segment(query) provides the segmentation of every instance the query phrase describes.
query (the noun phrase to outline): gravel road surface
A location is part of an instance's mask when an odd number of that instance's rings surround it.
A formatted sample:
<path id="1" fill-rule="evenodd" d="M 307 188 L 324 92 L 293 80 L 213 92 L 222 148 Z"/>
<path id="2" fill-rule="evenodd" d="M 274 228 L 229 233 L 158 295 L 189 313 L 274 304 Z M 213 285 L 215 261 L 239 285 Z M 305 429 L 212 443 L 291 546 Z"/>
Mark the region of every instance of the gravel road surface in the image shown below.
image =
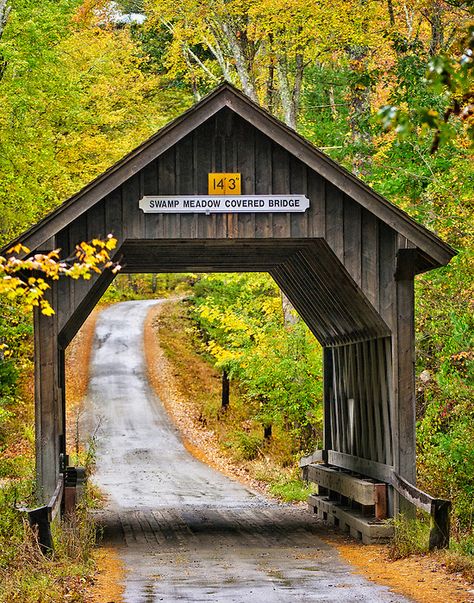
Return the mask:
<path id="1" fill-rule="evenodd" d="M 146 315 L 155 301 L 133 301 L 113 305 L 103 311 L 97 321 L 88 398 L 88 423 L 97 436 L 97 470 L 94 480 L 108 497 L 107 507 L 98 514 L 107 544 L 115 546 L 126 568 L 124 602 L 129 603 L 146 603 L 183 601 L 195 603 L 205 601 L 271 603 L 275 602 L 410 603 L 406 599 L 353 573 L 353 569 L 339 558 L 337 551 L 317 537 L 325 529 L 303 509 L 273 502 L 249 490 L 197 460 L 186 451 L 174 426 L 159 400 L 148 385 L 143 350 L 143 328 Z"/>

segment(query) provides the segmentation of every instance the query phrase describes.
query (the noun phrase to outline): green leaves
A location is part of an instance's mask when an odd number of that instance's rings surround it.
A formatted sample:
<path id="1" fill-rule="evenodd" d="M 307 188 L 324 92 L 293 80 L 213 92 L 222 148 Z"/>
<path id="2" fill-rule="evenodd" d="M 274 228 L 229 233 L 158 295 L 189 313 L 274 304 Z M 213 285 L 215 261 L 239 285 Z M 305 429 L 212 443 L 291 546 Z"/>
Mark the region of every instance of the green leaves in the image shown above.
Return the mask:
<path id="1" fill-rule="evenodd" d="M 275 423 L 294 431 L 294 438 L 304 446 L 308 444 L 307 434 L 320 429 L 322 419 L 321 412 L 322 388 L 321 365 L 322 361 L 321 348 L 302 321 L 290 326 L 284 326 L 280 295 L 277 288 L 268 275 L 260 274 L 202 275 L 194 287 L 194 316 L 200 328 L 205 349 L 218 367 L 225 368 L 232 378 L 238 378 L 249 404 L 254 410 L 254 418 L 264 425 Z"/>

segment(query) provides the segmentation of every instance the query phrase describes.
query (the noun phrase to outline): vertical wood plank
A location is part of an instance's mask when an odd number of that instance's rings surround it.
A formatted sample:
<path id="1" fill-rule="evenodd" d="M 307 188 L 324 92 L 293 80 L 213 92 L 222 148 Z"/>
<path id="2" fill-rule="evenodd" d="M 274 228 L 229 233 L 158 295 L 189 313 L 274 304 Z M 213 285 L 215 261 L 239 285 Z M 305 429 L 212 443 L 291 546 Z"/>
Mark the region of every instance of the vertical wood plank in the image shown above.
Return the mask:
<path id="1" fill-rule="evenodd" d="M 104 201 L 100 201 L 90 208 L 87 214 L 87 240 L 90 241 L 94 238 L 105 238 L 108 233 L 106 233 L 105 216 L 105 205 Z"/>
<path id="2" fill-rule="evenodd" d="M 309 169 L 307 176 L 307 183 L 308 197 L 310 201 L 310 206 L 307 211 L 308 233 L 308 237 L 323 238 L 326 236 L 326 182 L 323 177 Z"/>
<path id="3" fill-rule="evenodd" d="M 272 194 L 290 194 L 290 189 L 289 155 L 286 150 L 277 144 L 272 144 Z M 290 236 L 290 214 L 281 212 L 272 214 L 272 232 L 274 237 L 281 238 Z"/>
<path id="4" fill-rule="evenodd" d="M 59 390 L 59 372 L 58 368 L 59 356 L 57 340 L 57 316 L 46 317 L 36 307 L 34 311 L 35 377 L 35 416 L 37 493 L 38 498 L 44 503 L 51 497 L 55 489 L 59 473 L 60 436 L 62 436 L 62 419 L 61 408 L 62 400 Z M 45 298 L 53 307 L 57 307 L 57 289 L 56 282 L 50 282 L 50 289 L 45 292 Z"/>
<path id="5" fill-rule="evenodd" d="M 241 186 L 242 194 L 247 195 L 255 194 L 255 178 L 256 174 L 255 151 L 255 130 L 240 118 L 238 122 L 235 126 L 235 130 L 237 153 L 237 172 L 241 173 Z M 239 236 L 245 238 L 253 238 L 255 235 L 255 213 L 244 213 L 238 214 Z"/>
<path id="6" fill-rule="evenodd" d="M 394 277 L 396 266 L 396 247 L 395 234 L 393 230 L 380 222 L 379 225 L 379 311 L 382 317 L 393 332 L 396 328 L 395 303 L 396 294 Z"/>
<path id="7" fill-rule="evenodd" d="M 385 445 L 385 463 L 391 465 L 393 461 L 392 445 L 397 438 L 393 438 L 392 416 L 391 389 L 388 379 L 392 371 L 391 354 L 391 338 L 376 339 L 379 370 L 380 388 L 380 394 L 383 422 L 383 430 Z"/>
<path id="8" fill-rule="evenodd" d="M 369 341 L 364 341 L 359 344 L 360 353 L 362 354 L 363 362 L 363 390 L 367 408 L 368 430 L 369 449 L 370 453 L 370 459 L 376 461 L 378 460 L 376 438 L 377 440 L 374 401 L 371 389 L 371 373 L 372 369 L 370 361 L 369 346 Z"/>
<path id="9" fill-rule="evenodd" d="M 159 195 L 171 195 L 175 194 L 175 149 L 171 148 L 160 156 L 158 168 L 159 188 Z M 172 232 L 176 232 L 174 225 L 176 222 L 176 216 L 172 215 L 160 214 L 160 222 L 156 227 L 160 237 L 167 238 L 172 238 Z"/>
<path id="10" fill-rule="evenodd" d="M 379 249 L 378 240 L 379 236 L 378 229 L 378 220 L 374 215 L 364 209 L 362 212 L 362 238 L 361 242 L 362 264 L 362 271 L 361 284 L 362 290 L 371 304 L 372 304 L 378 312 L 379 309 Z"/>
<path id="11" fill-rule="evenodd" d="M 344 262 L 344 235 L 343 212 L 343 193 L 333 185 L 326 181 L 326 241 L 340 261 Z"/>
<path id="12" fill-rule="evenodd" d="M 305 164 L 294 157 L 290 155 L 290 194 L 307 194 L 307 172 Z M 290 214 L 290 237 L 303 238 L 308 236 L 308 210 L 303 213 L 294 213 Z"/>
<path id="13" fill-rule="evenodd" d="M 349 376 L 348 378 L 351 384 L 351 396 L 353 400 L 354 408 L 354 432 L 355 436 L 354 447 L 354 452 L 355 456 L 362 456 L 362 440 L 364 436 L 361 420 L 360 400 L 358 394 L 356 384 L 358 376 L 356 368 L 356 348 L 352 343 L 349 347 L 350 352 L 349 359 Z"/>
<path id="14" fill-rule="evenodd" d="M 362 275 L 361 266 L 361 209 L 360 205 L 353 201 L 348 197 L 344 195 L 343 210 L 343 220 L 344 224 L 343 228 L 344 236 L 344 264 L 346 269 L 360 288 Z"/>
<path id="15" fill-rule="evenodd" d="M 377 461 L 385 464 L 386 460 L 385 453 L 384 428 L 381 401 L 380 386 L 380 379 L 379 375 L 381 370 L 377 356 L 377 340 L 372 339 L 368 343 L 369 348 L 368 348 L 370 372 L 370 376 L 371 380 L 370 385 L 370 389 L 373 402 L 374 416 L 376 435 Z"/>
<path id="16" fill-rule="evenodd" d="M 144 215 L 137 205 L 140 198 L 141 186 L 141 176 L 139 172 L 123 183 L 122 188 L 122 210 L 125 238 L 130 239 L 140 239 L 142 234 L 142 225 L 144 222 Z"/>
<path id="17" fill-rule="evenodd" d="M 221 173 L 225 171 L 225 127 L 224 112 L 221 111 L 214 116 L 214 132 L 212 141 L 213 147 L 213 172 Z M 210 218 L 211 236 L 218 238 L 227 238 L 227 214 L 211 214 Z"/>
<path id="18" fill-rule="evenodd" d="M 193 166 L 194 162 L 193 155 L 193 139 L 192 135 L 187 135 L 176 147 L 176 175 L 175 190 L 177 195 L 191 195 L 194 189 L 194 173 Z M 177 234 L 180 238 L 192 238 L 193 234 L 193 226 L 195 215 L 191 213 L 187 214 L 183 213 L 180 217 L 180 225 Z"/>
<path id="19" fill-rule="evenodd" d="M 354 344 L 355 354 L 356 379 L 355 386 L 359 403 L 361 426 L 361 454 L 363 458 L 370 459 L 370 449 L 368 440 L 369 436 L 368 431 L 368 425 L 367 406 L 364 394 L 363 383 L 363 359 L 360 352 L 360 344 Z"/>
<path id="20" fill-rule="evenodd" d="M 323 450 L 329 450 L 333 449 L 332 436 L 333 429 L 331 419 L 331 407 L 333 404 L 333 371 L 332 352 L 331 348 L 325 347 L 323 349 L 323 384 L 324 390 L 323 399 L 324 411 L 323 434 Z"/>
<path id="21" fill-rule="evenodd" d="M 224 129 L 224 157 L 225 173 L 235 173 L 237 170 L 237 146 L 235 134 L 236 134 L 236 114 L 226 108 L 224 115 L 224 121 L 223 125 Z M 231 213 L 226 214 L 226 226 L 227 236 L 230 238 L 237 238 L 239 235 L 239 214 Z"/>
<path id="22" fill-rule="evenodd" d="M 213 171 L 212 152 L 212 136 L 214 129 L 213 119 L 202 124 L 195 132 L 194 139 L 194 172 L 195 194 L 200 195 L 208 195 L 208 174 Z M 212 220 L 211 216 L 203 214 L 198 214 L 196 218 L 197 222 L 197 238 L 206 238 L 208 235 L 208 222 Z"/>
<path id="23" fill-rule="evenodd" d="M 333 376 L 333 382 L 334 402 L 331 408 L 332 413 L 331 416 L 331 423 L 334 427 L 333 436 L 332 438 L 333 442 L 333 449 L 337 451 L 341 451 L 340 442 L 340 419 L 339 408 L 337 374 L 337 353 L 336 348 L 332 347 L 332 354 Z"/>
<path id="24" fill-rule="evenodd" d="M 143 195 L 158 195 L 158 161 L 154 160 L 147 165 L 143 170 Z M 160 214 L 144 214 L 144 237 L 148 239 L 154 239 L 157 229 L 157 223 L 160 219 Z"/>
<path id="25" fill-rule="evenodd" d="M 121 188 L 118 188 L 107 196 L 105 200 L 105 221 L 107 234 L 112 233 L 118 241 L 118 246 L 120 246 L 124 239 L 123 226 L 122 205 L 121 192 Z"/>
<path id="26" fill-rule="evenodd" d="M 255 146 L 255 194 L 272 194 L 272 156 L 271 141 L 265 136 L 256 131 Z M 272 221 L 271 214 L 264 213 L 260 213 L 255 215 L 255 238 L 269 238 L 272 234 Z"/>

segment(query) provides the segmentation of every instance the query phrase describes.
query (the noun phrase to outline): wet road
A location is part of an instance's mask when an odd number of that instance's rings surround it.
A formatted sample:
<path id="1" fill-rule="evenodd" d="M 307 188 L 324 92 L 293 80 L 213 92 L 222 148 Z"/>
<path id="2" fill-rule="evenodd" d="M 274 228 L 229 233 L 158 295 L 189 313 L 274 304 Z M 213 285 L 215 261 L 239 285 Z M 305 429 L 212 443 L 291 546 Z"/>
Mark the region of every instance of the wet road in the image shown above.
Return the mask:
<path id="1" fill-rule="evenodd" d="M 269 501 L 197 460 L 186 451 L 174 426 L 147 381 L 143 352 L 143 325 L 148 311 L 157 301 L 134 301 L 113 305 L 100 314 L 97 322 L 89 390 L 88 422 L 97 432 L 97 469 L 94 480 L 107 495 L 108 503 L 99 516 L 106 542 L 115 546 L 126 567 L 124 601 L 128 603 L 185 602 L 334 602 L 409 603 L 406 599 L 353 573 L 351 567 L 339 559 L 337 552 L 317 537 L 324 530 L 315 519 L 303 510 Z"/>

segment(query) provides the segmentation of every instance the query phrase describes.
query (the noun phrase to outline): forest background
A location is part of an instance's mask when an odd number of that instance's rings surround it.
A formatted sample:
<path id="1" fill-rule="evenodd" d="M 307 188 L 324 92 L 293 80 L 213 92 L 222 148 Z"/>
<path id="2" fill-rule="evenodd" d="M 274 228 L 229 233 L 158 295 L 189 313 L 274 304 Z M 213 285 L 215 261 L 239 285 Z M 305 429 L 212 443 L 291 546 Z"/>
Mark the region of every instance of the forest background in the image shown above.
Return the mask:
<path id="1" fill-rule="evenodd" d="M 226 78 L 454 247 L 459 253 L 447 267 L 418 277 L 416 286 L 418 463 L 419 485 L 432 494 L 453 500 L 453 534 L 464 553 L 473 555 L 474 486 L 473 317 L 473 212 L 474 174 L 472 144 L 474 128 L 473 51 L 473 7 L 462 0 L 203 0 L 134 0 L 115 2 L 93 0 L 0 0 L 0 245 L 8 242 Z M 302 322 L 284 320 L 278 290 L 266 275 L 197 275 L 188 311 L 197 344 L 213 364 L 236 382 L 251 413 L 252 428 L 239 435 L 241 448 L 259 449 L 270 427 L 292 433 L 293 456 L 319 443 L 321 414 L 321 350 Z M 32 320 L 16 300 L 3 295 L 0 299 L 0 477 L 5 487 L 31 476 L 33 427 L 30 383 L 32 371 Z M 11 560 L 5 552 L 1 562 L 6 567 Z"/>

